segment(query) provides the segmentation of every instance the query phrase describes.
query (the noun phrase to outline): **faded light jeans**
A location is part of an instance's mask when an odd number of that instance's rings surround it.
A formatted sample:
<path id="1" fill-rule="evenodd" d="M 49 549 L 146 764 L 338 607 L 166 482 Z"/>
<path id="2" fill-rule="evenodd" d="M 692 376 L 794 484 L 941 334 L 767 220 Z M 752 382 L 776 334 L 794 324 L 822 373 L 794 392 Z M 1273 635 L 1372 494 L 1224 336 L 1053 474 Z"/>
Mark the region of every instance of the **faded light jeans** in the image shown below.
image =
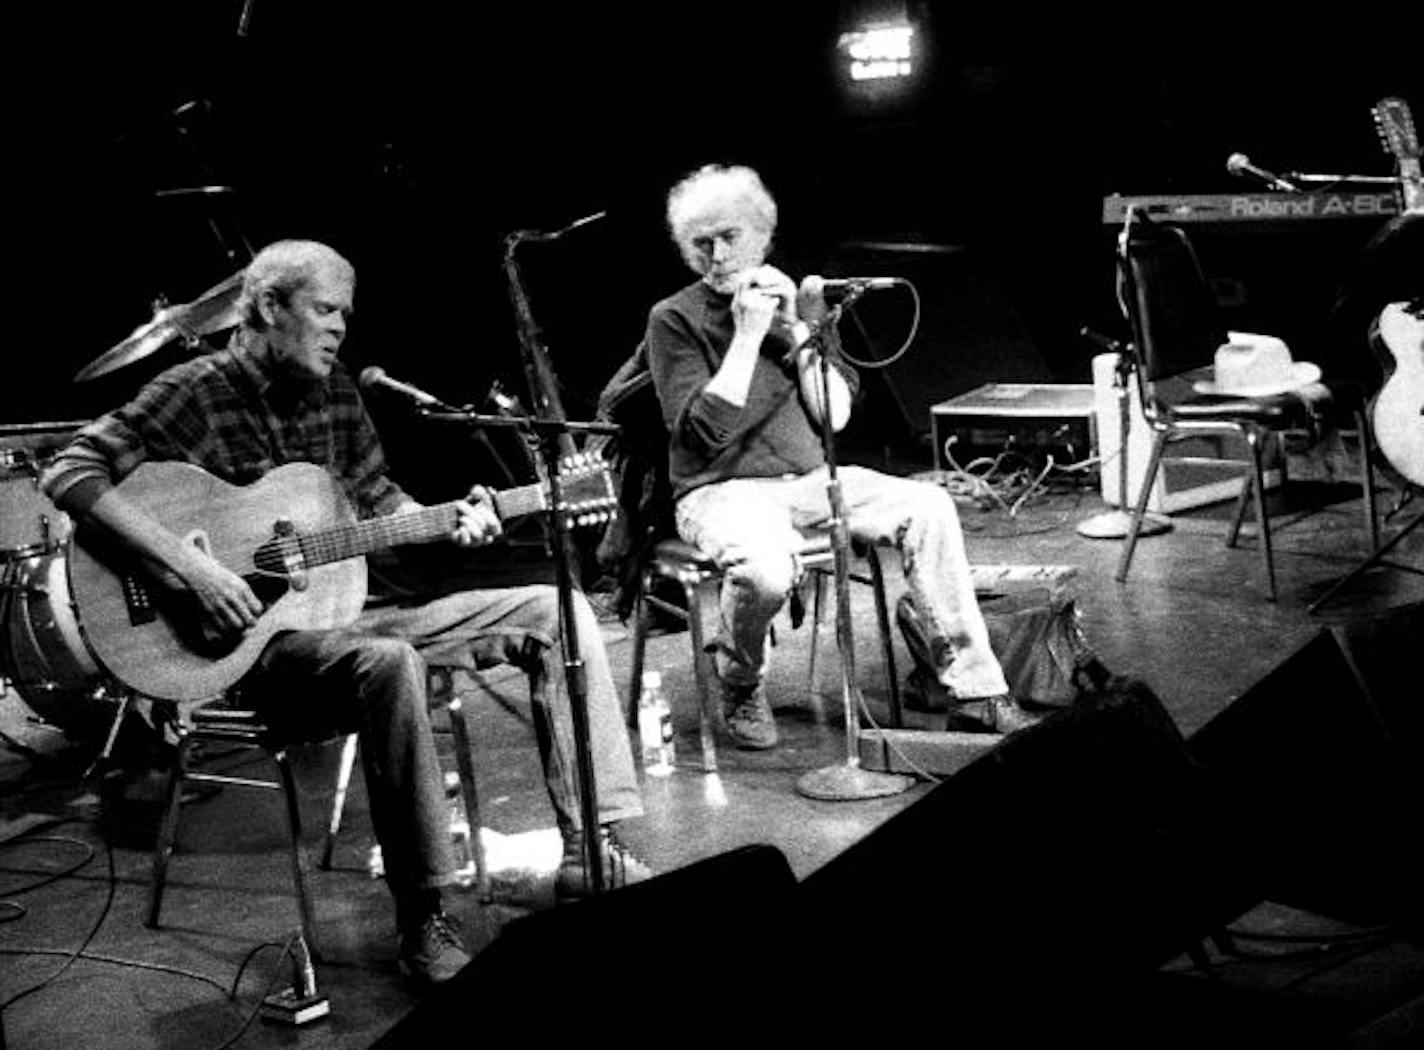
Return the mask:
<path id="1" fill-rule="evenodd" d="M 350 628 L 326 631 L 292 631 L 273 638 L 244 684 L 275 715 L 274 722 L 358 729 L 373 822 L 393 894 L 450 883 L 453 877 L 448 810 L 427 704 L 427 663 L 476 669 L 510 662 L 531 675 L 534 726 L 547 789 L 561 832 L 580 828 L 578 765 L 572 711 L 564 681 L 557 591 L 546 584 L 456 592 L 420 605 L 369 607 Z M 583 593 L 575 592 L 573 605 L 586 680 L 590 747 L 600 822 L 609 823 L 643 813 L 628 735 L 597 620 Z"/>
<path id="2" fill-rule="evenodd" d="M 828 468 L 823 467 L 801 476 L 736 479 L 706 485 L 684 495 L 675 508 L 679 536 L 708 553 L 725 571 L 720 600 L 721 619 L 717 651 L 717 673 L 726 683 L 746 687 L 759 682 L 765 673 L 767 629 L 801 575 L 796 551 L 805 544 L 803 533 L 829 528 Z M 939 679 L 958 700 L 986 698 L 1009 691 L 977 603 L 955 504 L 947 492 L 936 485 L 889 475 L 859 466 L 839 466 L 837 470 L 851 538 L 899 550 L 907 587 L 926 620 Z"/>

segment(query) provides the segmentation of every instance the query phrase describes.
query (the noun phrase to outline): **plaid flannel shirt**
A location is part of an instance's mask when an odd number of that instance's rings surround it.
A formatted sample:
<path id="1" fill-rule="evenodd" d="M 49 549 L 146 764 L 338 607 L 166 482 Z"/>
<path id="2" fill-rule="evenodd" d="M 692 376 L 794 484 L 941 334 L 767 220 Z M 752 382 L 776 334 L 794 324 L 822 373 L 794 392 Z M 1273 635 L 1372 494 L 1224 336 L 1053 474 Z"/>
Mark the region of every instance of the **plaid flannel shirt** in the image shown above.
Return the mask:
<path id="1" fill-rule="evenodd" d="M 131 402 L 87 424 L 52 462 L 43 479 L 44 490 L 58 503 L 75 485 L 98 477 L 115 484 L 146 460 L 191 462 L 232 484 L 247 485 L 282 463 L 309 462 L 324 466 L 335 477 L 362 518 L 390 513 L 408 497 L 391 479 L 378 435 L 349 373 L 338 362 L 327 382 L 296 396 L 267 376 L 250 350 L 227 349 L 174 366 L 147 384 Z"/>

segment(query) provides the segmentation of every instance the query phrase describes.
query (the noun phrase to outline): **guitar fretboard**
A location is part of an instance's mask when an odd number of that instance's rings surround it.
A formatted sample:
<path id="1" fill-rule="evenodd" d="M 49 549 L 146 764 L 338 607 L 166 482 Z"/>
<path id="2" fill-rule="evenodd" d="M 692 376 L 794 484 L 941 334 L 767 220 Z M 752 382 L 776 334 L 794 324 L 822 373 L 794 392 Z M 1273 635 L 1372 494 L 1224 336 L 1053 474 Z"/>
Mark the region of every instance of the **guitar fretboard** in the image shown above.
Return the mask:
<path id="1" fill-rule="evenodd" d="M 374 518 L 277 539 L 275 543 L 257 554 L 256 563 L 263 571 L 284 572 L 289 559 L 295 555 L 309 568 L 345 560 L 390 547 L 428 542 L 448 536 L 454 531 L 458 518 L 456 503 L 452 501 L 403 513 Z M 534 513 L 545 508 L 547 503 L 543 486 L 537 483 L 492 493 L 496 513 L 503 520 Z"/>

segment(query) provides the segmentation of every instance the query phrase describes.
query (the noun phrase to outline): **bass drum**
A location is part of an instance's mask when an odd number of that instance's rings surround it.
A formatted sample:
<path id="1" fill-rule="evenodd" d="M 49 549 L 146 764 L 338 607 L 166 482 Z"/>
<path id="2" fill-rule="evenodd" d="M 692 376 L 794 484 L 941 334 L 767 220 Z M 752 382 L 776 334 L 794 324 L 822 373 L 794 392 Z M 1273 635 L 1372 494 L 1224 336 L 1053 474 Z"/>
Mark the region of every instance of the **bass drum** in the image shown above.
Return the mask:
<path id="1" fill-rule="evenodd" d="M 0 650 L 0 674 L 7 678 L 17 695 L 41 718 L 78 740 L 103 739 L 119 710 L 84 643 L 70 593 L 66 557 L 60 551 L 7 563 L 0 598 L 3 603 L 3 646 Z"/>
<path id="2" fill-rule="evenodd" d="M 10 559 L 31 556 L 55 550 L 62 546 L 72 532 L 72 524 L 68 515 L 56 508 L 40 489 L 39 478 L 47 461 L 25 449 L 0 449 L 0 556 Z"/>

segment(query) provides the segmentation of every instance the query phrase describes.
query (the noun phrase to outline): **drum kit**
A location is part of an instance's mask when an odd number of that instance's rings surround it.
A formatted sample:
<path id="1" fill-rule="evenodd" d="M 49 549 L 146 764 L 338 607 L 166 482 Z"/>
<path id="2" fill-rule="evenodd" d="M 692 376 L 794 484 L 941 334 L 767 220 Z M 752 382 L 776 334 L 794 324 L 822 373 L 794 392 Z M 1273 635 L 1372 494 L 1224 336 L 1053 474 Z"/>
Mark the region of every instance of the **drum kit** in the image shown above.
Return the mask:
<path id="1" fill-rule="evenodd" d="M 57 451 L 82 422 L 0 425 L 0 688 L 0 693 L 10 691 L 43 721 L 79 740 L 90 741 L 108 734 L 105 750 L 111 745 L 128 698 L 124 688 L 105 676 L 90 653 L 69 590 L 68 551 L 73 531 L 71 518 L 52 504 L 41 490 L 41 477 Z M 191 351 L 205 348 L 204 338 L 235 326 L 242 274 L 241 270 L 188 303 L 159 307 L 150 320 L 77 372 L 75 382 L 86 381 L 133 364 L 181 338 Z"/>

